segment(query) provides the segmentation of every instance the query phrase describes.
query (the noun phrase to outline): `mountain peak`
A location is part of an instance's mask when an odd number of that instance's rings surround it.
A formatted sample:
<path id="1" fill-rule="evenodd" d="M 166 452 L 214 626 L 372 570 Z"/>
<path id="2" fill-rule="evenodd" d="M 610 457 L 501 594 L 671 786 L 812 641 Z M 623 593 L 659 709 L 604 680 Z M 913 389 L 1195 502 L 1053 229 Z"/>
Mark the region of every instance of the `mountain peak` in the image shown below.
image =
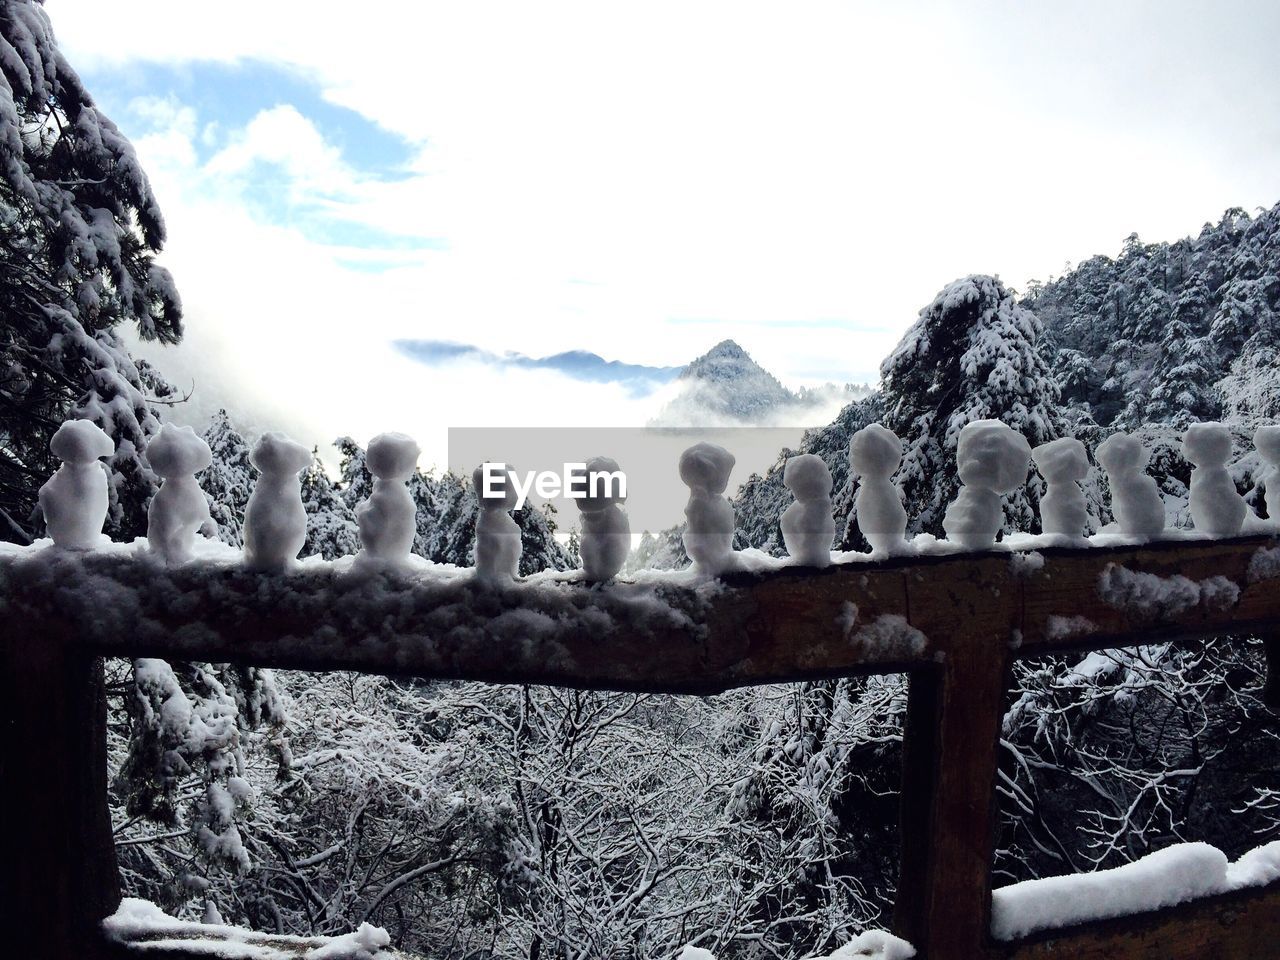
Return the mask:
<path id="1" fill-rule="evenodd" d="M 738 380 L 744 377 L 762 377 L 774 379 L 751 358 L 741 346 L 731 339 L 726 339 L 717 344 L 708 351 L 687 365 L 680 373 L 680 379 Z"/>
<path id="2" fill-rule="evenodd" d="M 743 348 L 731 339 L 725 339 L 718 343 L 698 360 L 720 359 L 750 360 L 749 356 Z"/>

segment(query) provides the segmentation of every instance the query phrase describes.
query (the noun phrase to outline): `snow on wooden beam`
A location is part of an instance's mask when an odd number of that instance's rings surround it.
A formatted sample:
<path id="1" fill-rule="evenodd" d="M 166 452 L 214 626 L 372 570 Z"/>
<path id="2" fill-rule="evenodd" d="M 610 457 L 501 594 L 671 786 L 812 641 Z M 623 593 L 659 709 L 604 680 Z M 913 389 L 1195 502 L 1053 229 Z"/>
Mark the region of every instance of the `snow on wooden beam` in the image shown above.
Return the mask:
<path id="1" fill-rule="evenodd" d="M 786 567 L 699 581 L 684 573 L 591 587 L 562 575 L 539 575 L 511 584 L 480 582 L 468 571 L 424 567 L 402 572 L 362 572 L 319 562 L 287 574 L 258 574 L 228 563 L 194 563 L 170 568 L 127 550 L 80 553 L 26 548 L 0 554 L 0 603 L 12 639 L 28 634 L 102 655 L 157 656 L 304 669 L 337 669 L 443 678 L 701 694 L 743 685 L 935 666 L 946 660 L 1006 650 L 1023 656 L 1054 649 L 1115 647 L 1166 637 L 1211 636 L 1266 628 L 1280 619 L 1280 545 L 1272 536 L 1229 540 L 1161 542 L 1145 546 L 984 553 L 848 563 L 821 569 Z"/>
<path id="2" fill-rule="evenodd" d="M 1268 886 L 1200 899 L 1146 914 L 1119 917 L 1046 934 L 1037 935 L 1015 943 L 994 945 L 971 956 L 993 960 L 1139 960 L 1146 957 L 1162 960 L 1207 960 L 1211 958 L 1260 958 L 1274 956 L 1280 939 L 1280 882 Z"/>

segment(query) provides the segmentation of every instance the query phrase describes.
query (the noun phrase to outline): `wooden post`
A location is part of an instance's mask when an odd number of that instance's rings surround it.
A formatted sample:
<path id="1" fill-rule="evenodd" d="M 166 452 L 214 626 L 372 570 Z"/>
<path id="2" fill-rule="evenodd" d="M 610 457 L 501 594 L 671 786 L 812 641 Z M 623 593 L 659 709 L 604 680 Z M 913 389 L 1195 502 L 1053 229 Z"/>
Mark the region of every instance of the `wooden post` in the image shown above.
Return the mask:
<path id="1" fill-rule="evenodd" d="M 1007 637 L 955 645 L 941 669 L 911 673 L 903 755 L 902 860 L 894 919 L 895 932 L 915 945 L 922 960 L 973 960 L 989 953 L 991 869 L 995 835 L 995 785 L 1001 720 L 1004 712 L 1009 663 Z"/>
<path id="2" fill-rule="evenodd" d="M 115 910 L 121 897 L 107 798 L 106 704 L 101 659 L 80 654 L 59 642 L 63 635 L 52 621 L 40 626 L 15 624 L 3 647 L 4 675 L 0 685 L 0 712 L 4 741 L 0 779 L 7 815 L 0 833 L 0 889 L 7 956 L 95 959 L 108 955 L 98 929 L 101 919 Z"/>

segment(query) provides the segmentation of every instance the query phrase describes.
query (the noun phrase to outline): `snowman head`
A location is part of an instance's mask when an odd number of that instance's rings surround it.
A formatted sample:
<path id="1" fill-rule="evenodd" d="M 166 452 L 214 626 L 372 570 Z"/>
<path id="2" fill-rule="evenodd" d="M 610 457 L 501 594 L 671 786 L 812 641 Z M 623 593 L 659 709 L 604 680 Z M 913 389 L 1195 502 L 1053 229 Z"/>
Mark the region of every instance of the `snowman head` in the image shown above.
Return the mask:
<path id="1" fill-rule="evenodd" d="M 421 452 L 419 445 L 410 437 L 402 433 L 391 432 L 378 435 L 371 440 L 366 451 L 366 467 L 371 475 L 379 479 L 394 480 L 406 480 L 412 475 Z"/>
<path id="2" fill-rule="evenodd" d="M 957 468 L 960 479 L 965 485 L 1007 495 L 1026 480 L 1031 452 L 1029 442 L 1020 434 L 999 420 L 988 419 L 970 422 L 961 430 L 957 446 Z"/>
<path id="3" fill-rule="evenodd" d="M 483 464 L 473 471 L 473 487 L 481 509 L 509 511 L 516 507 L 518 496 L 512 478 L 512 468 L 506 464 L 506 470 L 490 470 L 490 485 L 494 495 L 485 496 L 485 465 Z"/>
<path id="4" fill-rule="evenodd" d="M 1273 465 L 1280 466 L 1280 426 L 1260 426 L 1254 434 L 1253 441 L 1255 446 L 1263 460 Z"/>
<path id="5" fill-rule="evenodd" d="M 1096 448 L 1095 457 L 1100 465 L 1111 475 L 1120 475 L 1142 472 L 1150 461 L 1150 453 L 1138 438 L 1124 433 L 1115 433 Z"/>
<path id="6" fill-rule="evenodd" d="M 304 446 L 277 432 L 269 432 L 262 435 L 250 455 L 250 463 L 265 475 L 288 475 L 298 473 L 311 463 L 311 452 Z"/>
<path id="7" fill-rule="evenodd" d="M 208 444 L 189 427 L 166 423 L 161 428 L 158 434 L 151 439 L 145 450 L 145 456 L 153 471 L 162 478 L 171 478 L 191 475 L 208 467 L 211 462 L 211 452 Z"/>
<path id="8" fill-rule="evenodd" d="M 851 440 L 849 453 L 851 467 L 855 474 L 865 477 L 888 479 L 900 466 L 902 458 L 902 443 L 895 433 L 878 423 L 873 423 L 857 431 Z"/>
<path id="9" fill-rule="evenodd" d="M 1089 459 L 1083 443 L 1074 438 L 1062 438 L 1038 446 L 1032 450 L 1032 457 L 1040 474 L 1049 483 L 1053 484 L 1074 482 L 1082 480 L 1087 476 L 1089 469 Z"/>
<path id="10" fill-rule="evenodd" d="M 792 493 L 797 501 L 807 501 L 821 499 L 830 495 L 833 482 L 831 472 L 821 457 L 811 454 L 803 454 L 789 458 L 784 468 L 783 483 Z"/>
<path id="11" fill-rule="evenodd" d="M 1192 424 L 1186 431 L 1182 446 L 1182 451 L 1185 458 L 1197 467 L 1201 466 L 1224 465 L 1231 455 L 1231 438 L 1228 428 L 1221 423 L 1207 422 Z"/>
<path id="12" fill-rule="evenodd" d="M 727 487 L 730 474 L 736 461 L 735 457 L 726 449 L 717 445 L 705 442 L 700 442 L 682 452 L 679 462 L 679 472 L 681 479 L 692 491 L 715 495 L 722 494 Z"/>
<path id="13" fill-rule="evenodd" d="M 583 479 L 574 481 L 574 486 L 587 490 L 586 496 L 576 497 L 575 501 L 580 511 L 585 513 L 598 512 L 627 501 L 625 495 L 610 495 L 618 492 L 618 485 L 603 474 L 622 474 L 621 469 L 617 461 L 607 457 L 594 457 L 586 461 L 584 468 L 575 468 L 572 472 L 573 477 Z"/>
<path id="14" fill-rule="evenodd" d="M 115 448 L 112 440 L 98 425 L 88 420 L 70 420 L 63 423 L 54 434 L 50 441 L 50 450 L 60 460 L 68 464 L 77 465 L 89 464 L 102 457 L 111 455 Z"/>

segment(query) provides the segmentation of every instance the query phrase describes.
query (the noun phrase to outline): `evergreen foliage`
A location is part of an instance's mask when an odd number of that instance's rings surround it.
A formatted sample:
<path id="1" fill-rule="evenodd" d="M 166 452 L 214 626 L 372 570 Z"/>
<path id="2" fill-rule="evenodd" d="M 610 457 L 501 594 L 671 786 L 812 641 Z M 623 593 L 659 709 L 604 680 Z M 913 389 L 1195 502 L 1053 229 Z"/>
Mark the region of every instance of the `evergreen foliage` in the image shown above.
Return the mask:
<path id="1" fill-rule="evenodd" d="M 181 302 L 168 271 L 153 262 L 165 239 L 164 221 L 131 144 L 96 105 L 58 49 L 44 7 L 30 0 L 6 0 L 0 7 L 0 311 L 6 320 L 0 332 L 0 538 L 26 543 L 42 529 L 35 492 L 57 465 L 47 449 L 52 432 L 67 418 L 88 418 L 99 424 L 117 444 L 108 462 L 111 504 L 106 530 L 118 539 L 129 539 L 145 530 L 145 506 L 155 487 L 155 478 L 139 453 L 159 425 L 152 402 L 169 398 L 172 391 L 153 370 L 129 357 L 118 328 L 131 323 L 142 339 L 173 343 L 182 336 Z"/>
<path id="2" fill-rule="evenodd" d="M 884 424 L 903 440 L 905 453 L 897 478 L 903 493 L 910 534 L 925 532 L 941 537 L 942 515 L 960 487 L 953 468 L 960 430 L 973 420 L 1000 419 L 1027 438 L 1033 447 L 1062 435 L 1064 425 L 1057 411 L 1059 387 L 1041 351 L 1042 324 L 996 277 L 973 276 L 951 283 L 928 305 L 881 367 Z M 1006 499 L 1006 530 L 1038 531 L 1039 485 L 1032 477 L 1024 488 Z"/>

